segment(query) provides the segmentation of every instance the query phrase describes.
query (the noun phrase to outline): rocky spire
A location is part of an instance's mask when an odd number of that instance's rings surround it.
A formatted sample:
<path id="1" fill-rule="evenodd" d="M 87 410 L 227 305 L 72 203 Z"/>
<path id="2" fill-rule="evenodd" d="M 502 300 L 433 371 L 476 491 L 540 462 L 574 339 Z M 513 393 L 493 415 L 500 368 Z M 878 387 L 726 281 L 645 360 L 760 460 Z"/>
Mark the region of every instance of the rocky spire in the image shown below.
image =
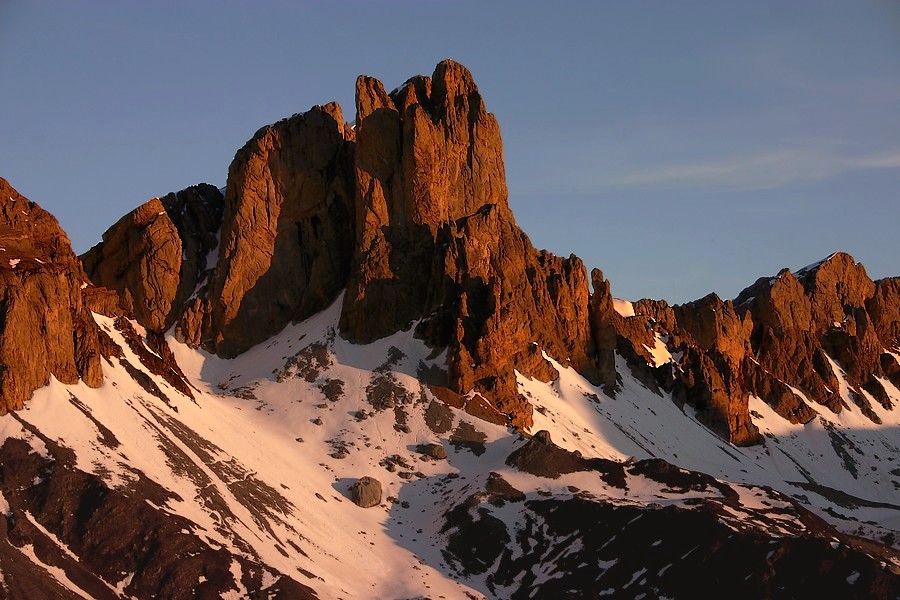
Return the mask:
<path id="1" fill-rule="evenodd" d="M 388 95 L 379 81 L 365 76 L 357 79 L 356 217 L 356 246 L 341 317 L 340 334 L 351 341 L 367 342 L 408 327 L 418 320 L 418 333 L 436 347 L 448 347 L 449 390 L 461 395 L 473 392 L 487 399 L 494 412 L 490 417 L 498 422 L 529 425 L 531 406 L 517 393 L 514 370 L 549 381 L 557 374 L 541 354 L 543 350 L 557 360 L 593 372 L 592 345 L 587 320 L 588 292 L 585 267 L 578 258 L 563 259 L 535 249 L 516 224 L 508 205 L 501 136 L 496 118 L 487 109 L 468 69 L 450 60 L 438 64 L 431 78 L 416 76 Z"/>
<path id="2" fill-rule="evenodd" d="M 157 201 L 141 207 L 107 232 L 104 243 L 84 257 L 94 280 L 120 291 L 122 301 L 148 330 L 162 331 L 176 321 L 176 334 L 190 345 L 203 345 L 223 356 L 235 356 L 290 324 L 326 308 L 345 289 L 339 335 L 354 342 L 369 342 L 419 323 L 418 333 L 436 348 L 449 348 L 446 393 L 459 398 L 471 391 L 480 397 L 483 415 L 502 423 L 531 424 L 530 407 L 516 392 L 515 371 L 549 380 L 557 374 L 541 353 L 593 374 L 592 341 L 588 324 L 588 290 L 584 265 L 575 256 L 565 259 L 535 250 L 514 220 L 508 205 L 499 124 L 486 108 L 469 71 L 454 61 L 440 62 L 431 77 L 415 77 L 389 95 L 378 80 L 362 76 L 357 81 L 355 129 L 345 125 L 337 104 L 318 107 L 261 129 L 236 155 L 229 172 L 216 264 L 207 288 L 192 286 L 201 276 L 189 278 L 177 268 L 186 235 Z M 207 233 L 214 223 L 198 224 Z"/>

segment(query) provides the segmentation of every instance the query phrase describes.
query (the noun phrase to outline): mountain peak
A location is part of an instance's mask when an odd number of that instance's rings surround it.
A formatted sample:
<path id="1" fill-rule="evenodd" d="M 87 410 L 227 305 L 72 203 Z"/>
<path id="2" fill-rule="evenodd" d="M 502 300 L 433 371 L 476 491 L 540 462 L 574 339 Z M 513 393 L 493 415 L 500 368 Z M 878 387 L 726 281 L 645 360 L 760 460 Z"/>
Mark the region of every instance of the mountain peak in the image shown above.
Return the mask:
<path id="1" fill-rule="evenodd" d="M 795 274 L 799 276 L 804 273 L 812 272 L 818 269 L 819 267 L 828 262 L 834 260 L 841 263 L 851 262 L 855 264 L 855 259 L 848 253 L 841 251 L 835 251 L 824 258 L 814 262 L 804 267 L 797 270 Z"/>

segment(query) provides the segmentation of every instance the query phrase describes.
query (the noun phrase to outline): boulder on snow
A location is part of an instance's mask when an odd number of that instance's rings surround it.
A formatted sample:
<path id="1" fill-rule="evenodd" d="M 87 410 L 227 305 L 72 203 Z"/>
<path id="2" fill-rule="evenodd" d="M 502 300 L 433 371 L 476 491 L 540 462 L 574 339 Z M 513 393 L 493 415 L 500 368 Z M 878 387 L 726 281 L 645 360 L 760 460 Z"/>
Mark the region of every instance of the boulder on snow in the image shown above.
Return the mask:
<path id="1" fill-rule="evenodd" d="M 352 487 L 352 499 L 354 503 L 363 508 L 367 508 L 380 505 L 382 497 L 382 485 L 380 481 L 371 477 L 366 476 L 359 479 Z"/>
<path id="2" fill-rule="evenodd" d="M 424 444 L 420 444 L 416 447 L 416 451 L 420 454 L 424 455 L 436 460 L 442 460 L 447 458 L 447 454 L 445 449 L 441 443 L 426 443 Z"/>

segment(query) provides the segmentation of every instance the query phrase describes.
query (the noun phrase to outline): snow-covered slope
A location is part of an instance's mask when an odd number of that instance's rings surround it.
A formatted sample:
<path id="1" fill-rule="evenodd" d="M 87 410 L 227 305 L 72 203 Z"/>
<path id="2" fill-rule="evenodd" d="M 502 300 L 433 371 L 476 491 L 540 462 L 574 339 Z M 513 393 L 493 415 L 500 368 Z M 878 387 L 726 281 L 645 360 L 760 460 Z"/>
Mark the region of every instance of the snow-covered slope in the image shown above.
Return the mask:
<path id="1" fill-rule="evenodd" d="M 836 564 L 864 564 L 830 574 L 865 595 L 883 565 L 900 566 L 885 547 L 862 554 L 864 543 L 837 532 L 889 539 L 900 529 L 899 410 L 887 411 L 872 403 L 883 423 L 878 427 L 849 408 L 839 416 L 824 413 L 806 425 L 790 425 L 760 401 L 752 400 L 753 418 L 767 438 L 762 446 L 737 449 L 709 431 L 685 408 L 643 386 L 620 361 L 621 391 L 610 399 L 574 371 L 553 362 L 561 377 L 549 384 L 519 376 L 519 389 L 536 408 L 533 432 L 547 430 L 553 442 L 550 455 L 515 431 L 491 424 L 439 402 L 425 381 L 445 368 L 446 356 L 429 349 L 408 330 L 367 345 L 351 345 L 336 334 L 341 298 L 328 309 L 230 361 L 167 340 L 194 391 L 192 400 L 143 367 L 112 319 L 94 315 L 100 325 L 122 349 L 123 358 L 104 361 L 105 384 L 98 389 L 50 381 L 20 412 L 0 417 L 4 452 L 23 439 L 36 462 L 47 456 L 43 474 L 14 490 L 5 476 L 1 506 L 12 522 L 29 520 L 44 551 L 1 541 L 75 596 L 143 597 L 150 574 L 141 563 L 91 581 L 77 577 L 75 563 L 95 561 L 67 545 L 71 528 L 58 520 L 29 513 L 55 476 L 52 464 L 70 455 L 72 469 L 93 475 L 105 486 L 185 525 L 179 532 L 216 554 L 231 578 L 226 585 L 199 570 L 182 588 L 194 594 L 237 598 L 283 590 L 289 577 L 322 598 L 378 598 L 552 597 L 567 590 L 574 573 L 595 580 L 595 591 L 624 589 L 662 593 L 686 572 L 671 563 L 646 576 L 633 557 L 667 545 L 686 542 L 664 528 L 636 531 L 633 550 L 617 548 L 614 535 L 584 538 L 597 524 L 584 523 L 584 532 L 563 535 L 553 520 L 557 506 L 611 512 L 602 518 L 625 528 L 645 514 L 649 523 L 678 523 L 693 511 L 711 536 L 743 536 L 775 544 L 812 536 L 823 539 L 815 552 L 833 552 Z M 379 479 L 384 490 L 382 505 L 364 510 L 351 501 L 350 486 L 364 475 Z M 440 443 L 448 458 L 433 460 L 416 449 L 424 443 Z M 651 457 L 711 475 L 728 483 L 679 470 L 668 471 Z M 758 560 L 777 566 L 767 546 Z M 0 571 L 13 569 L 1 550 Z M 896 407 L 900 393 L 886 383 Z M 806 514 L 804 506 L 839 529 Z M 471 556 L 460 554 L 459 547 L 473 547 Z M 637 542 L 655 530 L 643 549 Z M 123 513 L 123 527 L 136 528 Z M 8 573 L 0 588 L 10 590 Z M 616 547 L 616 558 L 601 556 Z"/>

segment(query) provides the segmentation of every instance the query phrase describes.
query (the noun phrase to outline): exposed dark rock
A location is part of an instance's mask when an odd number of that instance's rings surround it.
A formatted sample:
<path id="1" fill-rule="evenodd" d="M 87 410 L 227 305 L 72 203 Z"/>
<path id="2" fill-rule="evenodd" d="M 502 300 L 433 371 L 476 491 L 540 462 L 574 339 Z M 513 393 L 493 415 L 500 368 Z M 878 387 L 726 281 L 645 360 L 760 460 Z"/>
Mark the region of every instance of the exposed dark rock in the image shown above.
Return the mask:
<path id="1" fill-rule="evenodd" d="M 545 432 L 539 432 L 540 437 L 535 436 L 511 453 L 506 460 L 506 464 L 513 466 L 524 472 L 541 477 L 556 479 L 565 474 L 577 472 L 594 471 L 601 473 L 601 478 L 610 485 L 621 488 L 625 488 L 625 475 L 624 468 L 621 463 L 599 458 L 584 458 L 552 443 Z"/>
<path id="2" fill-rule="evenodd" d="M 96 476 L 79 470 L 75 467 L 73 454 L 46 437 L 41 438 L 50 456 L 42 457 L 21 440 L 9 438 L 0 447 L 0 489 L 10 508 L 9 513 L 0 517 L 0 563 L 11 598 L 51 597 L 68 598 L 73 596 L 54 585 L 53 580 L 16 550 L 5 552 L 2 547 L 31 545 L 42 562 L 62 570 L 71 581 L 94 598 L 116 598 L 106 583 L 121 581 L 126 574 L 133 574 L 124 589 L 128 597 L 219 597 L 230 589 L 237 589 L 234 572 L 228 567 L 236 561 L 241 573 L 240 584 L 255 597 L 312 599 L 316 597 L 312 590 L 288 577 L 223 548 L 214 548 L 193 532 L 193 525 L 179 516 L 160 508 L 170 499 L 171 493 L 142 477 L 129 491 L 111 488 Z M 32 519 L 58 539 L 71 554 L 65 552 L 32 523 Z M 274 575 L 265 584 L 263 573 Z"/>
<path id="3" fill-rule="evenodd" d="M 495 504 L 499 501 L 520 502 L 526 499 L 525 494 L 519 490 L 515 488 L 498 473 L 492 472 L 489 476 L 485 489 L 490 496 L 490 501 Z"/>
<path id="4" fill-rule="evenodd" d="M 427 425 L 434 433 L 439 434 L 445 433 L 451 429 L 453 424 L 453 413 L 447 405 L 436 400 L 432 400 L 426 409 L 424 417 Z"/>
<path id="5" fill-rule="evenodd" d="M 353 502 L 363 508 L 367 508 L 376 506 L 380 504 L 382 499 L 382 485 L 378 480 L 371 477 L 365 476 L 356 481 L 351 488 Z"/>
<path id="6" fill-rule="evenodd" d="M 552 441 L 550 432 L 546 430 L 540 430 L 534 434 L 533 439 L 534 439 L 543 444 L 548 445 L 552 444 Z"/>
<path id="7" fill-rule="evenodd" d="M 442 460 L 447 458 L 447 453 L 442 444 L 438 443 L 427 443 L 425 444 L 421 444 L 416 447 L 416 451 L 421 454 L 436 460 Z"/>
<path id="8" fill-rule="evenodd" d="M 320 389 L 325 397 L 331 402 L 335 402 L 341 399 L 344 394 L 344 382 L 341 380 L 328 378 L 320 385 Z"/>
<path id="9" fill-rule="evenodd" d="M 186 396 L 193 399 L 194 395 L 188 383 L 164 337 L 158 334 L 148 333 L 147 345 L 143 342 L 131 323 L 125 317 L 118 317 L 114 323 L 115 327 L 124 337 L 129 347 L 138 357 L 142 365 L 146 367 L 149 372 L 162 377 L 173 387 Z"/>
<path id="10" fill-rule="evenodd" d="M 466 449 L 470 451 L 476 456 L 481 456 L 486 450 L 484 443 L 487 439 L 486 435 L 477 429 L 470 423 L 466 421 L 460 421 L 457 427 L 451 434 L 449 440 L 455 450 Z"/>
<path id="11" fill-rule="evenodd" d="M 808 524 L 809 533 L 787 537 L 770 535 L 759 529 L 735 530 L 722 523 L 717 502 L 702 502 L 690 510 L 674 506 L 663 508 L 620 506 L 580 496 L 525 501 L 513 531 L 492 513 L 491 498 L 476 496 L 445 514 L 444 532 L 449 540 L 443 557 L 461 575 L 482 575 L 490 592 L 497 597 L 563 599 L 610 597 L 634 599 L 652 597 L 686 598 L 703 597 L 764 598 L 830 597 L 891 599 L 900 593 L 900 579 L 864 550 L 845 543 L 833 543 L 833 539 L 847 540 L 828 525 L 797 506 L 792 509 Z"/>

